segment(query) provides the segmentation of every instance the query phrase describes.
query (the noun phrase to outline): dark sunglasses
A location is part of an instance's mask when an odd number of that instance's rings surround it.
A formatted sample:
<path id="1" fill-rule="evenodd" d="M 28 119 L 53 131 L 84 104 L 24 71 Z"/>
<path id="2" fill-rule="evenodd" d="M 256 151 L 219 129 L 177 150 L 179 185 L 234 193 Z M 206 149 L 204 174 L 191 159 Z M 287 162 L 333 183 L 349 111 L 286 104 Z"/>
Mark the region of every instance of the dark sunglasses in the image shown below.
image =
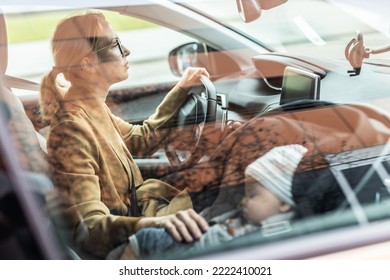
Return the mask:
<path id="1" fill-rule="evenodd" d="M 113 48 L 118 48 L 121 56 L 124 57 L 125 57 L 125 53 L 123 45 L 122 45 L 120 40 L 119 37 L 116 37 L 112 39 L 111 43 L 106 46 L 101 48 L 94 51 L 92 52 L 95 53 L 96 53 L 106 49 L 110 47 Z"/>

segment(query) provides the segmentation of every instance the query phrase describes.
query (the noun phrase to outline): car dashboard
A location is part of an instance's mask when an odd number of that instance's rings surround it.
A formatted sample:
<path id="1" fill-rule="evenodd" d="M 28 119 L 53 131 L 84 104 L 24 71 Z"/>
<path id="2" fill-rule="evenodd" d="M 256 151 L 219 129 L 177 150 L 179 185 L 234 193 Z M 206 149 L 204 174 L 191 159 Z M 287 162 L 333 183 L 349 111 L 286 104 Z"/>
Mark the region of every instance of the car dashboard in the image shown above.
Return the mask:
<path id="1" fill-rule="evenodd" d="M 345 103 L 363 102 L 378 105 L 384 109 L 388 108 L 389 104 L 387 100 L 384 104 L 382 99 L 389 99 L 388 91 L 386 90 L 390 84 L 389 78 L 390 70 L 390 63 L 381 61 L 372 60 L 365 64 L 360 75 L 351 77 L 348 71 L 351 67 L 345 59 L 333 60 L 322 60 L 310 57 L 294 56 L 290 54 L 271 53 L 269 54 L 263 54 L 253 57 L 254 69 L 227 76 L 214 82 L 215 83 L 218 93 L 227 97 L 229 106 L 229 116 L 238 120 L 244 120 L 279 107 L 281 89 L 282 85 L 284 69 L 288 66 L 293 67 L 317 74 L 321 79 L 321 91 L 320 100 L 328 102 L 344 104 Z"/>

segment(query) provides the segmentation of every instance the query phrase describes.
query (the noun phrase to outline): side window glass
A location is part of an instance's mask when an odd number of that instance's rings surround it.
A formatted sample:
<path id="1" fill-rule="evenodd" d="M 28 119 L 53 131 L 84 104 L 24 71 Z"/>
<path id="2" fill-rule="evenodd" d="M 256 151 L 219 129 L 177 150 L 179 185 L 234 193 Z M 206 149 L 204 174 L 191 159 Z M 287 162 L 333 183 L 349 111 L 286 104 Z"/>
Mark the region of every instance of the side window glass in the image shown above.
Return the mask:
<path id="1" fill-rule="evenodd" d="M 128 79 L 114 86 L 121 87 L 130 85 L 134 86 L 164 82 L 168 82 L 178 80 L 171 72 L 168 62 L 168 54 L 174 48 L 180 45 L 195 40 L 187 36 L 176 31 L 136 18 L 118 14 L 110 11 L 101 11 L 112 25 L 113 29 L 117 32 L 124 46 L 128 48 L 131 53 L 128 59 L 130 63 L 130 74 Z M 50 38 L 54 31 L 56 24 L 63 18 L 81 11 L 49 11 L 37 13 L 24 13 L 7 14 L 7 29 L 9 41 L 9 59 L 7 73 L 9 75 L 30 80 L 36 82 L 40 82 L 42 75 L 51 69 L 53 65 L 50 46 Z M 23 91 L 16 91 L 17 94 L 22 94 L 26 92 Z"/>

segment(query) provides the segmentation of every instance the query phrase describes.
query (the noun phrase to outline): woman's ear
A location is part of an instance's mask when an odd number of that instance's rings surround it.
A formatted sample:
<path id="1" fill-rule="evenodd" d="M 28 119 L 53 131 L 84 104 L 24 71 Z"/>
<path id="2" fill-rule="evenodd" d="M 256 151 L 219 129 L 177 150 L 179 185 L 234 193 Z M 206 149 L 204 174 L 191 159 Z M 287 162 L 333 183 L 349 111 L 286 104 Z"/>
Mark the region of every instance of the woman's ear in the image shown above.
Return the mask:
<path id="1" fill-rule="evenodd" d="M 94 64 L 89 57 L 85 57 L 81 60 L 80 64 L 81 70 L 85 72 L 91 73 L 95 73 L 96 71 Z"/>
<path id="2" fill-rule="evenodd" d="M 280 211 L 281 213 L 285 213 L 291 210 L 291 206 L 287 204 L 282 202 L 280 206 Z"/>

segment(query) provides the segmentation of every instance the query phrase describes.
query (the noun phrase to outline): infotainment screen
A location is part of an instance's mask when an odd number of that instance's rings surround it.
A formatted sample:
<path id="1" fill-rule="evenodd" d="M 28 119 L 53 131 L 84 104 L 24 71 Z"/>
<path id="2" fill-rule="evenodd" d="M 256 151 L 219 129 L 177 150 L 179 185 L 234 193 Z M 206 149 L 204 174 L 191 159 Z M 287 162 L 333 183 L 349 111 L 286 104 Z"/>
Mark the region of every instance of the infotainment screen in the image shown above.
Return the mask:
<path id="1" fill-rule="evenodd" d="M 295 101 L 306 99 L 313 99 L 311 100 L 319 99 L 320 89 L 320 79 L 319 75 L 307 71 L 292 67 L 289 66 L 285 68 L 283 80 L 282 84 L 282 88 L 280 101 L 280 105 Z"/>

